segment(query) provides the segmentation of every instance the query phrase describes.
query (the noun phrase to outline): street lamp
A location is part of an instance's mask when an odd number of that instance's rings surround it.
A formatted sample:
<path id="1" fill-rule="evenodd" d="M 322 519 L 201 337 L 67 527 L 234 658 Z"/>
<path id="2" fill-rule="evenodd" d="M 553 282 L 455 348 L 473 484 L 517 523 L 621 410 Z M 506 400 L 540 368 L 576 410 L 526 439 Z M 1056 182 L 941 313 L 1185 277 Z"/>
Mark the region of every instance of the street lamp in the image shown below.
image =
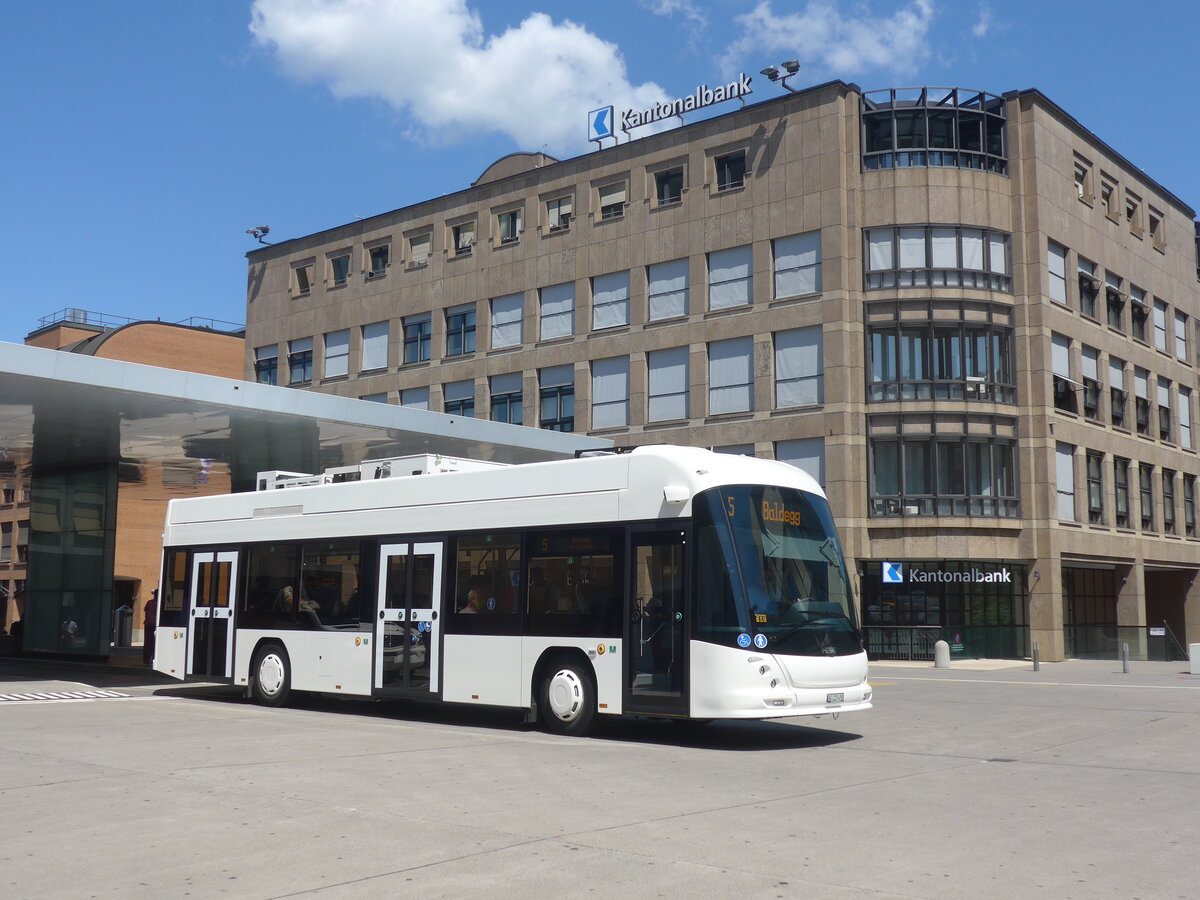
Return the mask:
<path id="1" fill-rule="evenodd" d="M 761 70 L 761 74 L 768 78 L 772 83 L 776 83 L 791 92 L 798 92 L 788 84 L 788 79 L 797 74 L 800 68 L 799 60 L 786 60 L 777 66 L 769 66 Z"/>

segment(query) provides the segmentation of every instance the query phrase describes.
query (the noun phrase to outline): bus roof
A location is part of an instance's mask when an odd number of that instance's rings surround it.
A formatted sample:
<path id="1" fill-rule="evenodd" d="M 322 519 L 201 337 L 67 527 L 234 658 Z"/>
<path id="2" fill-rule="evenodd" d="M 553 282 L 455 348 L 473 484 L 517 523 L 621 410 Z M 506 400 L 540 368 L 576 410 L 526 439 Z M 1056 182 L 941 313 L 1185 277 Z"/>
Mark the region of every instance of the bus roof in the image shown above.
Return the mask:
<path id="1" fill-rule="evenodd" d="M 163 540 L 165 545 L 346 537 L 375 534 L 424 533 L 676 518 L 691 515 L 691 499 L 701 491 L 727 484 L 767 484 L 795 488 L 824 497 L 821 487 L 805 472 L 786 463 L 670 445 L 648 445 L 622 453 L 601 453 L 576 459 L 522 464 L 491 469 L 394 476 L 377 480 L 328 484 L 170 501 Z"/>

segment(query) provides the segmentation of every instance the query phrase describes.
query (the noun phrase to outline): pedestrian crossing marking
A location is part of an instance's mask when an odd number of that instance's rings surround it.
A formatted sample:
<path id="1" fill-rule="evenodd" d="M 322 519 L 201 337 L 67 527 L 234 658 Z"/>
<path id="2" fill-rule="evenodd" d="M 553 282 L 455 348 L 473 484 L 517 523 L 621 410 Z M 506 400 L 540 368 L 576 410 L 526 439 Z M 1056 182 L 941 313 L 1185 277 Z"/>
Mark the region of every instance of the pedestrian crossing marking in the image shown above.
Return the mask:
<path id="1" fill-rule="evenodd" d="M 62 691 L 27 693 L 0 693 L 0 702 L 45 701 L 61 700 L 59 701 L 128 698 L 130 695 L 111 690 L 98 689 L 86 691 Z"/>

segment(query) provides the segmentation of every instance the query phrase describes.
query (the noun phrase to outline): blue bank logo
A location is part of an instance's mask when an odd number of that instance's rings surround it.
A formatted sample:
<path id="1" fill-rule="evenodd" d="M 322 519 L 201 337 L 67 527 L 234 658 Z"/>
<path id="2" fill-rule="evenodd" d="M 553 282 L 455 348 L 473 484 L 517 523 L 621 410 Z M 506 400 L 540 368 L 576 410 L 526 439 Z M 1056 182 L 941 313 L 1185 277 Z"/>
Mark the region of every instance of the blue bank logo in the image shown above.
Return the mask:
<path id="1" fill-rule="evenodd" d="M 588 140 L 592 142 L 614 137 L 614 109 L 612 105 L 588 112 Z"/>
<path id="2" fill-rule="evenodd" d="M 885 584 L 903 584 L 904 580 L 903 563 L 885 562 L 882 563 L 882 582 Z"/>

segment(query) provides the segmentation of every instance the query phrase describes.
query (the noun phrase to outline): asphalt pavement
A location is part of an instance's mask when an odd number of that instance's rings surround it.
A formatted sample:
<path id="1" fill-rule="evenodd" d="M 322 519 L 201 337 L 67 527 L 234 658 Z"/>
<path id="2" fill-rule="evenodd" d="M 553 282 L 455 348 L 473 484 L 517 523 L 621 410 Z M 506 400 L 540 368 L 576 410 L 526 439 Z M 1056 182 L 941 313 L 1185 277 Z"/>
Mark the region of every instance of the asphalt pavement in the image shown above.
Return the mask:
<path id="1" fill-rule="evenodd" d="M 525 728 L 512 711 L 421 703 L 387 703 L 309 697 L 286 709 L 256 708 L 227 686 L 170 683 L 137 668 L 115 671 L 42 662 L 0 660 L 0 696 L 0 722 L 0 897 L 632 897 L 1175 898 L 1200 896 L 1195 850 L 1200 843 L 1200 680 L 1184 664 L 1097 662 L 960 664 L 943 671 L 924 664 L 871 666 L 877 708 L 837 718 L 683 726 L 662 721 L 602 718 L 594 737 L 561 738 Z"/>

